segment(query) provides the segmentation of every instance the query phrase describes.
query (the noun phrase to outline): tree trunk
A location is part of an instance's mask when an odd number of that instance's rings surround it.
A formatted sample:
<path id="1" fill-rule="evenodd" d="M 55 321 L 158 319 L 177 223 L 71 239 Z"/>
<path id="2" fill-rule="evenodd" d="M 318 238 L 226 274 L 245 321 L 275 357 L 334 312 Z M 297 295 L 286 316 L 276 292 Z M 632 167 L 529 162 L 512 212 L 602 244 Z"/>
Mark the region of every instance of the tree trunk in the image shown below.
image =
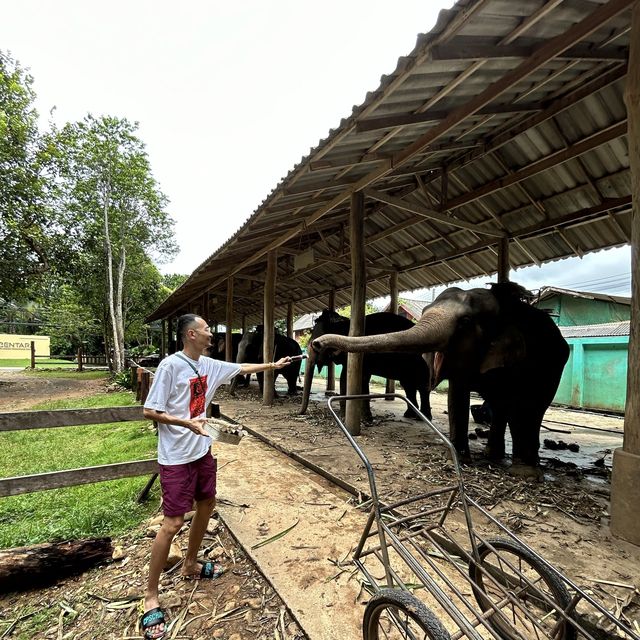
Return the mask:
<path id="1" fill-rule="evenodd" d="M 115 315 L 114 285 L 112 248 L 110 236 L 109 219 L 110 189 L 108 182 L 105 188 L 103 207 L 104 241 L 105 245 L 106 263 L 108 286 L 108 305 L 112 329 L 113 341 L 113 369 L 116 373 L 120 372 L 122 368 L 122 364 L 120 360 L 120 353 L 118 337 L 116 329 L 117 323 Z"/>
<path id="2" fill-rule="evenodd" d="M 110 538 L 91 539 L 45 544 L 10 549 L 0 550 L 0 593 L 5 593 L 52 584 L 65 577 L 81 573 L 96 565 L 110 560 L 113 552 Z"/>

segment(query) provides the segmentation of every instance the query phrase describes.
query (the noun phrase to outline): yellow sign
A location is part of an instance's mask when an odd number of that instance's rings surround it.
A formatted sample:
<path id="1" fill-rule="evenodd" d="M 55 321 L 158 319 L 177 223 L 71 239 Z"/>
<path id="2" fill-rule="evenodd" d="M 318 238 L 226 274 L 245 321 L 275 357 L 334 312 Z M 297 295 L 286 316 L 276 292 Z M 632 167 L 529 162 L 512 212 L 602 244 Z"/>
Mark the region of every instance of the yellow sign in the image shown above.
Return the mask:
<path id="1" fill-rule="evenodd" d="M 0 334 L 0 359 L 21 359 L 30 358 L 31 352 L 31 342 L 35 342 L 35 352 L 37 356 L 50 356 L 50 336 L 32 335 Z"/>

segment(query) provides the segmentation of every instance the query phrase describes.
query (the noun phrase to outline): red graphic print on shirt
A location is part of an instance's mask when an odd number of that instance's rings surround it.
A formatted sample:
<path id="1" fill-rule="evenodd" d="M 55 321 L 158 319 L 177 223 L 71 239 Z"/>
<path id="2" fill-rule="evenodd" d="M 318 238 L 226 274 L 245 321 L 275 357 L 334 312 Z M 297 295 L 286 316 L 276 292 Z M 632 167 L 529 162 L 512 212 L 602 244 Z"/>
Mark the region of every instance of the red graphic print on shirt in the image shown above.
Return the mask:
<path id="1" fill-rule="evenodd" d="M 202 376 L 190 379 L 190 418 L 194 418 L 202 415 L 205 411 L 205 400 L 208 387 L 207 380 L 207 375 Z"/>

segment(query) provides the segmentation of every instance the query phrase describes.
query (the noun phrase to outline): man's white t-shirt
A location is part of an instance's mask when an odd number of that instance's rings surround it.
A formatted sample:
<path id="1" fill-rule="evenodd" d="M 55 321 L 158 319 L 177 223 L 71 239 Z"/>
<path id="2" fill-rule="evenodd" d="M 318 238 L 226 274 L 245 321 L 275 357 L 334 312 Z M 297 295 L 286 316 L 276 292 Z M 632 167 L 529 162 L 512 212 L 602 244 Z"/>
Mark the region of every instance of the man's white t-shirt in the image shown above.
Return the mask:
<path id="1" fill-rule="evenodd" d="M 222 384 L 228 383 L 242 370 L 240 365 L 202 356 L 197 361 L 189 358 L 182 351 L 179 358 L 177 354 L 172 354 L 161 361 L 156 371 L 150 391 L 143 407 L 170 414 L 181 419 L 205 417 L 207 407 L 213 398 L 215 390 Z M 165 465 L 185 464 L 199 459 L 209 451 L 211 444 L 211 438 L 193 433 L 190 429 L 181 426 L 158 423 L 158 463 Z M 189 363 L 199 372 L 199 379 Z"/>

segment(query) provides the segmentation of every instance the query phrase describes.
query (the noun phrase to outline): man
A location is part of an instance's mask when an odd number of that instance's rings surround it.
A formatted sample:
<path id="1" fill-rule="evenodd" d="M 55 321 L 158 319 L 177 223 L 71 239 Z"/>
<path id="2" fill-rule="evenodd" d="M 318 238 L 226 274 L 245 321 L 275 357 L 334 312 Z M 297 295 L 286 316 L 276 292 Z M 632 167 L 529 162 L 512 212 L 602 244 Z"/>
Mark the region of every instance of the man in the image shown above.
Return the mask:
<path id="1" fill-rule="evenodd" d="M 158 640 L 165 636 L 165 617 L 158 600 L 159 579 L 166 562 L 172 541 L 183 525 L 185 513 L 192 510 L 194 499 L 196 506 L 190 529 L 188 547 L 181 572 L 183 577 L 191 579 L 216 578 L 223 572 L 219 564 L 211 562 L 197 563 L 196 558 L 215 504 L 216 482 L 216 462 L 210 453 L 211 439 L 204 429 L 206 409 L 219 385 L 227 383 L 237 374 L 250 374 L 272 369 L 280 369 L 292 362 L 288 356 L 274 363 L 252 364 L 238 364 L 217 360 L 201 355 L 211 344 L 211 331 L 204 319 L 194 314 L 185 314 L 178 319 L 177 333 L 183 344 L 183 350 L 162 360 L 155 374 L 153 384 L 144 405 L 144 416 L 158 423 L 158 458 L 163 499 L 164 520 L 152 546 L 148 580 L 144 601 L 144 614 L 140 620 L 145 640 Z"/>

